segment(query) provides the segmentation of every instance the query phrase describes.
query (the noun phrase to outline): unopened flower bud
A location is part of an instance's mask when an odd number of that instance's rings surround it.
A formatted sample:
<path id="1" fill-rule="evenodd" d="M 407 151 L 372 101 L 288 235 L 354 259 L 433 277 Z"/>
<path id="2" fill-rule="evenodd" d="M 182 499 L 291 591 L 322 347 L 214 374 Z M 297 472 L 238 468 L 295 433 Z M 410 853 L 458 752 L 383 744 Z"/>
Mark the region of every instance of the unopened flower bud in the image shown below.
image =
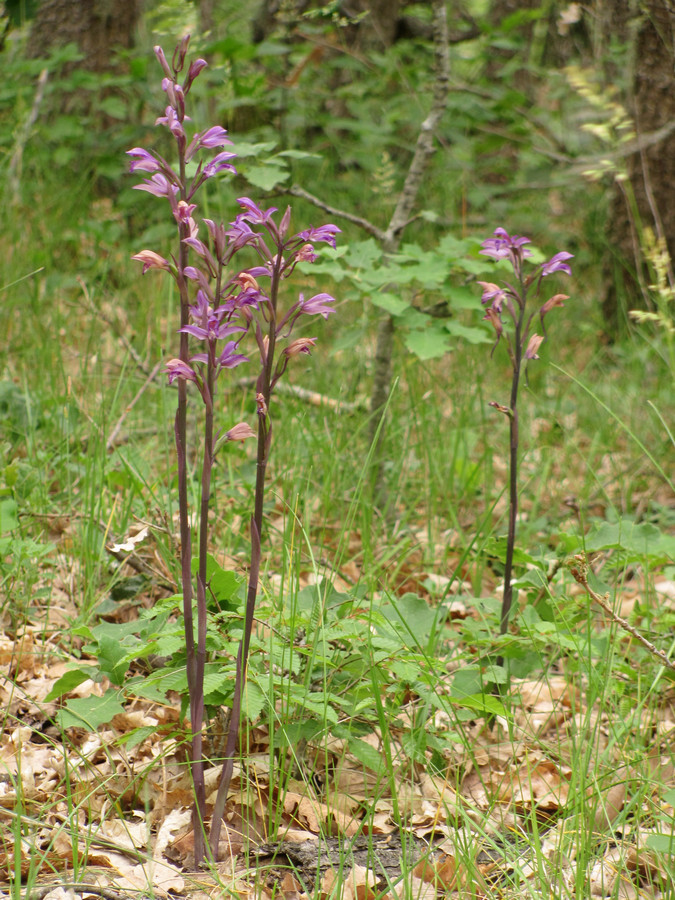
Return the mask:
<path id="1" fill-rule="evenodd" d="M 262 393 L 257 393 L 256 397 L 257 409 L 258 415 L 266 417 L 268 411 L 264 396 Z"/>
<path id="2" fill-rule="evenodd" d="M 487 404 L 492 407 L 506 415 L 511 416 L 512 412 L 510 408 L 506 406 L 500 404 L 494 401 L 491 401 Z"/>
<path id="3" fill-rule="evenodd" d="M 183 68 L 187 52 L 190 39 L 190 35 L 188 34 L 181 39 L 174 52 L 172 62 L 173 67 L 176 72 L 180 72 Z"/>
<path id="4" fill-rule="evenodd" d="M 544 339 L 543 337 L 536 334 L 533 334 L 530 338 L 525 353 L 525 359 L 539 359 L 537 352 Z"/>
<path id="5" fill-rule="evenodd" d="M 289 227 L 291 218 L 291 208 L 292 207 L 288 206 L 285 211 L 282 217 L 279 227 L 279 232 L 282 239 L 285 237 Z"/>
<path id="6" fill-rule="evenodd" d="M 225 437 L 227 441 L 240 441 L 243 443 L 244 440 L 251 437 L 256 437 L 256 434 L 248 424 L 243 422 L 236 425 L 226 433 Z"/>
<path id="7" fill-rule="evenodd" d="M 163 50 L 160 45 L 155 45 L 154 50 L 155 54 L 164 72 L 167 77 L 172 78 L 172 72 L 167 61 Z"/>
<path id="8" fill-rule="evenodd" d="M 543 304 L 540 311 L 540 316 L 543 318 L 553 307 L 563 307 L 565 300 L 569 299 L 569 295 L 560 294 L 556 294 Z"/>
<path id="9" fill-rule="evenodd" d="M 499 339 L 503 332 L 503 325 L 499 313 L 493 308 L 491 307 L 487 309 L 484 319 L 490 321 L 496 332 Z"/>

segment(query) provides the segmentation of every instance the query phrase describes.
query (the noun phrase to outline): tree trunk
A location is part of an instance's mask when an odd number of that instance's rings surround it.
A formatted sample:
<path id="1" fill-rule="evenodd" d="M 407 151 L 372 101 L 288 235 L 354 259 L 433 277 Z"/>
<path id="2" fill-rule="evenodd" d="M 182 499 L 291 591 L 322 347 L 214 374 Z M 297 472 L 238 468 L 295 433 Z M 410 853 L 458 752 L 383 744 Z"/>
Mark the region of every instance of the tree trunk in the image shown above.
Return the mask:
<path id="1" fill-rule="evenodd" d="M 100 72 L 110 71 L 114 69 L 113 48 L 118 47 L 128 49 L 133 46 L 136 26 L 140 12 L 141 0 L 44 0 L 39 6 L 31 29 L 29 41 L 29 55 L 34 58 L 44 56 L 54 47 L 61 47 L 74 42 L 86 57 L 79 64 L 71 64 L 71 69 L 76 65 L 89 71 Z"/>
<path id="2" fill-rule="evenodd" d="M 610 205 L 606 234 L 607 246 L 604 269 L 606 287 L 602 307 L 608 335 L 613 338 L 626 318 L 627 309 L 645 306 L 644 286 L 650 282 L 641 250 L 643 230 L 650 227 L 657 236 L 665 239 L 671 260 L 675 260 L 675 132 L 671 131 L 666 137 L 627 158 L 628 182 L 616 182 Z M 675 120 L 675 0 L 645 0 L 640 6 L 641 14 L 635 20 L 632 84 L 627 106 L 633 118 L 637 137 L 656 131 Z M 608 17 L 615 35 L 617 23 L 623 23 L 624 36 L 628 30 L 625 16 L 626 0 L 612 0 L 608 7 L 615 7 L 616 17 Z"/>
<path id="3" fill-rule="evenodd" d="M 141 11 L 142 0 L 42 0 L 32 23 L 28 44 L 27 55 L 33 58 L 46 57 L 52 49 L 75 43 L 83 55 L 81 60 L 64 64 L 59 71 L 59 77 L 66 79 L 73 71 L 82 70 L 102 74 L 120 71 L 114 55 L 115 48 L 129 50 L 134 44 L 136 27 Z M 87 116 L 100 101 L 101 93 L 96 96 L 91 90 L 78 90 L 66 86 L 67 82 L 49 97 L 49 110 L 54 113 L 67 113 Z M 117 121 L 99 113 L 96 117 L 97 128 L 118 127 Z"/>
<path id="4" fill-rule="evenodd" d="M 350 45 L 360 48 L 373 47 L 387 48 L 392 45 L 397 35 L 402 0 L 345 0 L 340 7 L 340 13 L 358 22 L 347 29 L 347 39 Z M 299 21 L 303 13 L 310 8 L 325 5 L 324 0 L 291 0 L 287 2 L 280 0 L 263 0 L 252 23 L 253 39 L 257 42 L 264 40 L 279 26 L 289 28 Z"/>

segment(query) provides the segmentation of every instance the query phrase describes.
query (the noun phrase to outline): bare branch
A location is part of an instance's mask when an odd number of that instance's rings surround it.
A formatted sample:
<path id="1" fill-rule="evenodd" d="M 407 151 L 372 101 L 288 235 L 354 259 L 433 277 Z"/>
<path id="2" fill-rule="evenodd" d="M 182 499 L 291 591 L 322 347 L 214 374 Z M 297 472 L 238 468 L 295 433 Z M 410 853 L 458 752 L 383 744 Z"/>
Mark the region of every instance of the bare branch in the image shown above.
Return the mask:
<path id="1" fill-rule="evenodd" d="M 154 380 L 162 364 L 161 359 L 148 375 L 143 384 L 135 396 L 125 409 L 110 434 L 107 441 L 107 450 L 109 451 L 113 449 L 122 426 L 128 414 L 134 407 L 148 387 Z"/>
<path id="2" fill-rule="evenodd" d="M 446 109 L 449 90 L 450 68 L 448 44 L 448 33 L 446 7 L 442 0 L 434 0 L 433 24 L 435 41 L 436 67 L 432 106 L 426 118 L 421 124 L 415 150 L 402 191 L 385 236 L 385 250 L 391 252 L 396 248 L 400 235 L 411 216 L 419 191 L 426 164 L 434 149 L 434 134 Z"/>
<path id="3" fill-rule="evenodd" d="M 574 561 L 569 564 L 570 571 L 575 580 L 584 587 L 590 598 L 600 606 L 619 627 L 634 637 L 663 665 L 675 671 L 675 661 L 670 660 L 668 656 L 649 641 L 634 627 L 616 613 L 608 603 L 609 595 L 600 596 L 588 585 L 588 563 L 585 555 L 581 554 L 574 557 Z"/>
<path id="4" fill-rule="evenodd" d="M 362 217 L 334 207 L 326 203 L 297 185 L 293 185 L 288 191 L 291 195 L 303 199 L 333 216 L 340 217 L 357 225 L 381 242 L 385 241 L 385 233 L 373 223 Z"/>

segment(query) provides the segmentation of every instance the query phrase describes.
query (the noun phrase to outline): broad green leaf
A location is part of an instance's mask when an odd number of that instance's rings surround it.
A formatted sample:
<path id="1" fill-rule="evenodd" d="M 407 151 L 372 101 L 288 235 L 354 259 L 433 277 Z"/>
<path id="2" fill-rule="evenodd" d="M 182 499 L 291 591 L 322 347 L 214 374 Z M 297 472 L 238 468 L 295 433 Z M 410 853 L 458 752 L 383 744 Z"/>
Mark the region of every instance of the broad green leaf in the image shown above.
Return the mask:
<path id="1" fill-rule="evenodd" d="M 625 552 L 632 558 L 638 559 L 643 558 L 670 560 L 675 559 L 675 536 L 663 534 L 656 526 L 647 522 L 638 524 L 625 518 L 615 523 L 603 522 L 591 529 L 583 542 L 587 552 L 595 552 L 608 549 L 615 549 Z"/>
<path id="2" fill-rule="evenodd" d="M 646 839 L 646 846 L 655 852 L 671 854 L 675 853 L 675 836 L 673 833 L 669 834 L 665 833 L 658 833 L 656 834 L 649 834 Z"/>
<path id="3" fill-rule="evenodd" d="M 321 160 L 322 156 L 316 153 L 312 153 L 295 149 L 288 149 L 275 154 L 275 157 L 285 157 L 293 159 L 302 160 L 310 159 L 313 160 Z"/>
<path id="4" fill-rule="evenodd" d="M 93 696 L 68 700 L 65 707 L 57 713 L 57 720 L 61 728 L 76 727 L 84 728 L 94 732 L 101 726 L 110 722 L 114 716 L 125 712 L 119 700 L 120 692 L 110 689 L 102 697 Z"/>
<path id="5" fill-rule="evenodd" d="M 290 173 L 286 170 L 272 165 L 266 166 L 256 166 L 249 168 L 242 173 L 248 182 L 256 187 L 266 191 L 270 191 L 275 187 L 288 179 Z"/>
<path id="6" fill-rule="evenodd" d="M 357 738 L 350 738 L 348 742 L 348 748 L 350 753 L 354 756 L 367 768 L 374 772 L 379 773 L 383 772 L 385 768 L 385 761 L 381 752 L 366 742 Z"/>
<path id="7" fill-rule="evenodd" d="M 444 325 L 446 331 L 454 337 L 459 338 L 470 344 L 489 344 L 493 343 L 494 337 L 484 328 L 479 326 L 475 327 L 462 325 L 461 323 L 450 320 L 445 320 Z"/>
<path id="8" fill-rule="evenodd" d="M 424 598 L 412 593 L 407 593 L 400 598 L 385 605 L 381 609 L 382 614 L 392 626 L 400 636 L 405 646 L 411 647 L 415 644 L 422 647 L 426 646 L 433 631 L 439 627 L 447 615 L 447 611 L 439 607 L 431 608 Z"/>
<path id="9" fill-rule="evenodd" d="M 337 724 L 338 718 L 336 711 L 330 706 L 325 697 L 321 692 L 312 692 L 307 694 L 302 686 L 298 685 L 296 690 L 292 690 L 292 701 L 299 706 L 312 713 L 321 721 L 325 721 L 333 724 Z"/>
<path id="10" fill-rule="evenodd" d="M 264 154 L 269 154 L 276 146 L 276 141 L 268 141 L 253 143 L 237 140 L 234 149 L 238 157 L 243 158 L 254 157 L 258 157 Z"/>
<path id="11" fill-rule="evenodd" d="M 473 710 L 489 716 L 499 716 L 507 719 L 511 718 L 511 714 L 497 698 L 489 694 L 482 693 L 480 694 L 457 697 L 452 695 L 448 697 L 448 701 L 466 709 Z"/>
<path id="12" fill-rule="evenodd" d="M 116 685 L 121 685 L 125 675 L 129 667 L 128 656 L 128 648 L 117 640 L 108 636 L 103 636 L 99 642 L 97 655 L 101 671 L 104 675 L 108 676 L 111 682 Z"/>
<path id="13" fill-rule="evenodd" d="M 100 99 L 100 109 L 109 117 L 123 121 L 129 118 L 129 111 L 127 104 L 119 97 L 113 95 Z"/>
<path id="14" fill-rule="evenodd" d="M 405 346 L 421 360 L 425 360 L 442 357 L 447 353 L 451 346 L 450 340 L 445 336 L 436 331 L 428 330 L 415 330 L 404 336 Z"/>
<path id="15" fill-rule="evenodd" d="M 399 316 L 411 305 L 410 302 L 393 293 L 384 292 L 372 294 L 371 301 L 373 305 L 383 309 L 393 316 Z"/>
<path id="16" fill-rule="evenodd" d="M 70 670 L 66 672 L 56 681 L 48 694 L 45 698 L 46 702 L 59 698 L 68 693 L 89 679 L 96 680 L 100 679 L 100 673 L 97 667 L 89 666 Z"/>
<path id="17" fill-rule="evenodd" d="M 382 256 L 382 250 L 374 239 L 370 238 L 364 241 L 356 242 L 349 244 L 348 252 L 346 260 L 351 267 L 355 269 L 371 268 L 376 262 L 381 260 Z"/>
<path id="18" fill-rule="evenodd" d="M 243 707 L 245 714 L 250 721 L 255 722 L 261 715 L 267 704 L 267 700 L 265 695 L 258 685 L 248 680 L 244 686 Z"/>
<path id="19" fill-rule="evenodd" d="M 223 569 L 212 554 L 208 553 L 206 565 L 206 580 L 209 587 L 219 604 L 229 604 L 236 592 L 246 580 L 234 572 Z M 197 574 L 199 567 L 199 557 L 193 557 L 191 565 L 193 575 Z M 232 604 L 231 608 L 236 608 L 236 604 Z"/>
<path id="20" fill-rule="evenodd" d="M 449 305 L 452 310 L 473 310 L 476 315 L 481 314 L 481 306 L 480 301 L 481 291 L 476 288 L 451 285 L 447 293 L 447 300 Z"/>
<path id="21" fill-rule="evenodd" d="M 15 530 L 18 526 L 17 504 L 13 498 L 6 498 L 0 501 L 0 533 L 8 532 Z"/>

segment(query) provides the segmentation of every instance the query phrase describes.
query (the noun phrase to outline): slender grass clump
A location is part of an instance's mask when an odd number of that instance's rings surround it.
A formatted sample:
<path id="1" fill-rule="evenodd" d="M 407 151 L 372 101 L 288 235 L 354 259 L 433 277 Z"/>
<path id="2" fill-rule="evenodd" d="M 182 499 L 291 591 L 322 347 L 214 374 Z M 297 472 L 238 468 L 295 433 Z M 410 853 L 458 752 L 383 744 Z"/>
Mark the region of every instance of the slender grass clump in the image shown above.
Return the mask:
<path id="1" fill-rule="evenodd" d="M 190 36 L 180 41 L 169 64 L 160 46 L 154 48 L 165 76 L 161 84 L 169 104 L 156 123 L 167 128 L 176 140 L 177 166 L 173 166 L 156 153 L 137 147 L 127 152 L 132 159 L 130 170 L 149 174 L 137 188 L 168 200 L 177 231 L 177 250 L 168 258 L 146 248 L 132 257 L 142 263 L 144 273 L 151 269 L 167 270 L 176 283 L 180 299 L 179 354 L 165 363 L 169 383 L 177 382 L 178 394 L 175 428 L 180 529 L 182 592 L 191 729 L 191 769 L 195 793 L 193 820 L 196 865 L 201 864 L 208 849 L 205 838 L 206 801 L 202 739 L 207 626 L 207 562 L 212 468 L 216 453 L 223 443 L 257 437 L 257 469 L 254 509 L 251 520 L 251 556 L 243 636 L 239 645 L 232 711 L 224 761 L 209 837 L 210 856 L 216 859 L 223 814 L 232 773 L 260 568 L 264 489 L 272 435 L 270 406 L 273 389 L 295 356 L 311 353 L 316 337 L 292 337 L 297 322 L 305 316 L 329 317 L 335 299 L 325 292 L 281 306 L 282 287 L 300 262 L 315 261 L 314 242 L 325 242 L 334 247 L 339 228 L 330 224 L 291 233 L 291 208 L 275 219 L 276 208 L 264 210 L 248 197 L 239 199 L 240 213 L 227 225 L 204 218 L 200 226 L 194 197 L 207 180 L 223 171 L 234 173 L 234 151 L 219 149 L 232 144 L 223 128 L 217 125 L 187 138 L 185 101 L 194 81 L 206 64 L 201 58 L 192 62 L 181 82 Z M 251 360 L 240 349 L 243 339 L 252 332 L 260 366 L 256 384 L 257 429 L 242 421 L 221 435 L 214 416 L 217 381 L 222 372 Z M 192 573 L 192 543 L 187 476 L 187 417 L 190 385 L 201 401 L 203 418 L 198 563 L 195 586 Z M 259 265 L 240 267 L 235 257 L 246 248 L 257 256 Z M 202 152 L 214 149 L 219 150 L 211 160 L 195 162 Z M 193 605 L 196 596 L 196 639 Z"/>
<path id="2" fill-rule="evenodd" d="M 512 369 L 510 401 L 508 407 L 491 400 L 490 405 L 509 417 L 510 429 L 509 454 L 509 511 L 503 597 L 500 618 L 500 636 L 507 633 L 514 598 L 512 575 L 518 512 L 519 425 L 518 402 L 522 368 L 531 360 L 539 359 L 538 350 L 547 337 L 545 318 L 553 308 L 562 306 L 569 296 L 558 293 L 541 303 L 542 280 L 555 272 L 572 273 L 567 261 L 574 256 L 566 251 L 559 252 L 528 275 L 523 271 L 524 260 L 533 254 L 525 245 L 531 243 L 528 238 L 509 234 L 501 227 L 495 230 L 493 237 L 483 241 L 480 253 L 496 260 L 508 259 L 513 269 L 516 283 L 503 282 L 502 286 L 489 282 L 478 282 L 483 289 L 481 301 L 488 308 L 484 317 L 494 328 L 497 337 L 490 355 L 504 337 Z M 541 328 L 541 335 L 532 330 L 537 317 Z M 504 664 L 501 655 L 497 660 L 497 665 Z"/>

